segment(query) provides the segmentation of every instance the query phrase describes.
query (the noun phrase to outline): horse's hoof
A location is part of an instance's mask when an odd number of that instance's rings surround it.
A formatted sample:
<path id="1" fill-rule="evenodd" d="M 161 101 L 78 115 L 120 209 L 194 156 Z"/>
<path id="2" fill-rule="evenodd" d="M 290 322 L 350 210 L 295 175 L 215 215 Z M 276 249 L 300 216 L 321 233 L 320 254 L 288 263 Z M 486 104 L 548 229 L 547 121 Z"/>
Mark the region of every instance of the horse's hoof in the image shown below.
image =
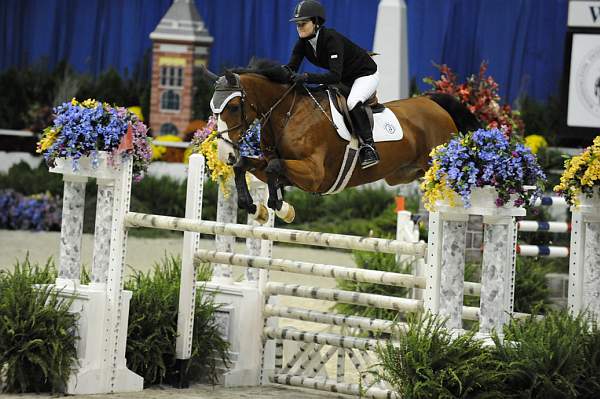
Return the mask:
<path id="1" fill-rule="evenodd" d="M 260 224 L 264 224 L 268 221 L 269 217 L 269 212 L 265 205 L 262 203 L 257 203 L 259 204 L 255 204 L 256 208 L 256 212 L 251 216 Z"/>
<path id="2" fill-rule="evenodd" d="M 288 202 L 283 201 L 282 205 L 280 210 L 276 210 L 276 215 L 286 223 L 290 223 L 294 221 L 295 215 L 295 211 L 294 207 L 287 203 Z"/>

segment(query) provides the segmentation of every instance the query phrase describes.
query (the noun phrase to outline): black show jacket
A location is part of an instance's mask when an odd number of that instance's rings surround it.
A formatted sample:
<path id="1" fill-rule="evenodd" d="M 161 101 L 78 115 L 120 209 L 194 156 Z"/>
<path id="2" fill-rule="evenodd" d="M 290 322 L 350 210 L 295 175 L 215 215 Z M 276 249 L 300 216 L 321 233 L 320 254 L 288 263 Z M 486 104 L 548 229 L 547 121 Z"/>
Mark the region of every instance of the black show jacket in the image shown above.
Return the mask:
<path id="1" fill-rule="evenodd" d="M 376 64 L 366 51 L 335 30 L 322 27 L 319 32 L 317 40 L 316 55 L 310 42 L 306 39 L 299 39 L 294 48 L 288 66 L 296 72 L 305 57 L 312 63 L 329 71 L 321 74 L 309 73 L 307 83 L 330 84 L 342 83 L 350 87 L 357 78 L 374 74 L 377 70 Z"/>

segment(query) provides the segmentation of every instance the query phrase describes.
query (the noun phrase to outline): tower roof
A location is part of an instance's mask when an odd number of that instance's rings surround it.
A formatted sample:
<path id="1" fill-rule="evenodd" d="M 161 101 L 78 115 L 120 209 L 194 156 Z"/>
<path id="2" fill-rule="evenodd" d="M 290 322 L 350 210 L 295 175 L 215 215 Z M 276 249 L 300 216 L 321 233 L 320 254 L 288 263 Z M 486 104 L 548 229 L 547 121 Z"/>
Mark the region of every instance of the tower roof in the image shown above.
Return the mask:
<path id="1" fill-rule="evenodd" d="M 172 5 L 162 19 L 156 28 L 150 35 L 151 40 L 167 40 L 189 42 L 207 44 L 212 44 L 213 39 L 209 34 L 200 16 L 193 0 L 174 0 Z"/>

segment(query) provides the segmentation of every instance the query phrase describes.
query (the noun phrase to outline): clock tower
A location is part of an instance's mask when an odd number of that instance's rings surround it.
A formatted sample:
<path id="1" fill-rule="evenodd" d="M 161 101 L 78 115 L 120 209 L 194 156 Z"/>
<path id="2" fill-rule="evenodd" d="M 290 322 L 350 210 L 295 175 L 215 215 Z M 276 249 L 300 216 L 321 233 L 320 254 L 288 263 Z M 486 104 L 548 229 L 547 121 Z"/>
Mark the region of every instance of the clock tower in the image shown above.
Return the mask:
<path id="1" fill-rule="evenodd" d="M 183 131 L 192 118 L 192 102 L 194 86 L 194 76 L 198 71 L 198 67 L 207 64 L 209 55 L 209 49 L 213 42 L 213 38 L 209 34 L 200 16 L 193 0 L 175 0 L 150 37 L 153 43 L 152 52 L 152 65 L 150 115 L 149 125 L 152 129 L 154 136 L 172 134 L 176 135 Z"/>

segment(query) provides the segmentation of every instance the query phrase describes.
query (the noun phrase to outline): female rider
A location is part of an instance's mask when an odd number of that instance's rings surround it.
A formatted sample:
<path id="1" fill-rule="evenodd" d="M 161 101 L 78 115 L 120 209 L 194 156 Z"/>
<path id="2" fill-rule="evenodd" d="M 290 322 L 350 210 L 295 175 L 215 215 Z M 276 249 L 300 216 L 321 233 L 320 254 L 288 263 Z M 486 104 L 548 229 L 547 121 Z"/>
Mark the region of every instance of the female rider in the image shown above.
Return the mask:
<path id="1" fill-rule="evenodd" d="M 376 64 L 366 51 L 335 30 L 324 27 L 325 17 L 325 12 L 321 3 L 315 0 L 304 0 L 299 2 L 290 21 L 296 23 L 299 38 L 293 50 L 290 61 L 287 65 L 293 72 L 292 79 L 295 83 L 336 84 L 341 83 L 351 88 L 347 103 L 354 126 L 355 132 L 362 140 L 360 151 L 361 157 L 361 165 L 363 169 L 376 165 L 380 160 L 374 145 L 370 123 L 366 112 L 364 102 L 372 96 L 376 91 L 379 79 Z M 297 73 L 299 66 L 305 57 L 312 63 L 329 71 L 325 73 Z"/>

